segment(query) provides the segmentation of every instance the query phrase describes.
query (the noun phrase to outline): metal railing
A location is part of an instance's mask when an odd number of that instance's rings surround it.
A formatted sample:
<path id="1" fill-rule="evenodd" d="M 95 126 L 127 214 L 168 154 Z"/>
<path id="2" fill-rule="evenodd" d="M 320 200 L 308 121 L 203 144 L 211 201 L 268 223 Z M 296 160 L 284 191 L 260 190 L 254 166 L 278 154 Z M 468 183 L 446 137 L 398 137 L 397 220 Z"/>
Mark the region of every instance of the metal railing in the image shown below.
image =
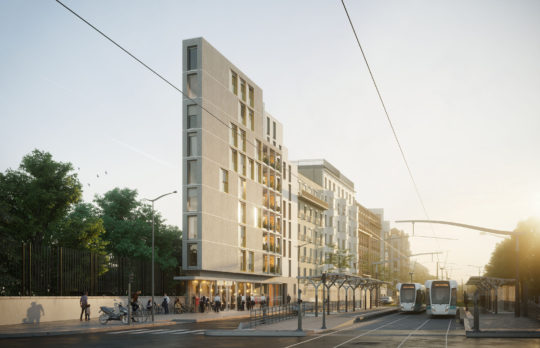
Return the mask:
<path id="1" fill-rule="evenodd" d="M 299 305 L 295 303 L 294 304 L 290 304 L 270 307 L 264 306 L 258 309 L 252 309 L 250 312 L 250 316 L 249 327 L 252 328 L 258 326 L 258 325 L 269 324 L 293 318 L 297 317 Z M 306 311 L 312 310 L 312 306 L 310 304 L 302 303 L 301 306 L 302 315 L 305 317 Z"/>

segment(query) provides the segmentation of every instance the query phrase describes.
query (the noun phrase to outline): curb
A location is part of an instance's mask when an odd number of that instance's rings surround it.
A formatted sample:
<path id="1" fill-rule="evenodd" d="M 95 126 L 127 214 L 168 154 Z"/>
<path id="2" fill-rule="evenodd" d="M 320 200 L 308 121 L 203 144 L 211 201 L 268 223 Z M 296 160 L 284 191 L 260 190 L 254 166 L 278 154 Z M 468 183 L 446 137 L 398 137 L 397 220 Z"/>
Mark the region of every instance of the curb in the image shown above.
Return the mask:
<path id="1" fill-rule="evenodd" d="M 307 334 L 312 332 L 312 330 L 301 331 L 291 330 L 272 330 L 274 331 L 266 330 L 205 330 L 205 336 L 222 337 L 305 337 Z"/>
<path id="2" fill-rule="evenodd" d="M 477 332 L 471 331 L 466 331 L 466 337 L 469 338 L 540 338 L 540 330 L 518 330 L 520 331 L 514 330 L 488 330 L 482 331 Z"/>
<path id="3" fill-rule="evenodd" d="M 393 309 L 377 311 L 378 312 L 369 313 L 359 316 L 358 316 L 354 319 L 354 323 L 357 323 L 363 321 L 368 320 L 389 314 L 396 313 L 399 311 L 397 308 L 393 308 Z"/>

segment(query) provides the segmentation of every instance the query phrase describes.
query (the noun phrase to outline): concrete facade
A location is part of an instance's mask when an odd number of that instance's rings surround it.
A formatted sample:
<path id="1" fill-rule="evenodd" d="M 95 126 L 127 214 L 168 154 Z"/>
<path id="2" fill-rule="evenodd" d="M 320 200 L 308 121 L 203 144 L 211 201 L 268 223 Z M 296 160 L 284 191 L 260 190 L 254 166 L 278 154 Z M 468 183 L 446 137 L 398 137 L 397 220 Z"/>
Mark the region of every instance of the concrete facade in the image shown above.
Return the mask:
<path id="1" fill-rule="evenodd" d="M 382 236 L 382 219 L 381 215 L 377 214 L 358 203 L 356 203 L 358 212 L 358 257 L 359 273 L 371 276 L 375 278 L 376 265 L 381 261 L 381 254 L 380 252 Z"/>
<path id="2" fill-rule="evenodd" d="M 183 226 L 184 235 L 182 267 L 185 275 L 176 279 L 187 281 L 188 298 L 206 295 L 212 297 L 218 292 L 228 304 L 235 305 L 240 295 L 265 295 L 271 304 L 282 302 L 286 295 L 294 290 L 297 265 L 296 236 L 290 230 L 296 230 L 296 183 L 291 179 L 297 169 L 288 162 L 287 150 L 283 145 L 282 124 L 264 110 L 262 89 L 202 38 L 183 40 L 183 88 L 188 96 L 183 99 Z"/>
<path id="3" fill-rule="evenodd" d="M 346 251 L 351 255 L 352 259 L 347 268 L 340 271 L 356 274 L 358 270 L 358 257 L 357 252 L 358 248 L 357 229 L 357 209 L 354 197 L 354 183 L 347 178 L 336 168 L 327 161 L 322 159 L 315 160 L 303 160 L 298 162 L 298 172 L 323 188 L 323 193 L 325 200 L 328 205 L 328 209 L 324 213 L 324 223 L 323 232 L 325 240 L 324 247 L 325 258 L 330 254 L 340 250 Z M 334 268 L 332 265 L 326 264 L 323 267 L 323 271 Z"/>

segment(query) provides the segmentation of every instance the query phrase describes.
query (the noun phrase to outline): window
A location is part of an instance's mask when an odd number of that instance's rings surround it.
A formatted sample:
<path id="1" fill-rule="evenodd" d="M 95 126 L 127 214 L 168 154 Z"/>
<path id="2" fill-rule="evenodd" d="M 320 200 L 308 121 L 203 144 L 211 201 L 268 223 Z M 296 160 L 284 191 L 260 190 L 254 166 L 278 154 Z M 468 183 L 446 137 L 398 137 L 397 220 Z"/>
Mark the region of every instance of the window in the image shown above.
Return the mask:
<path id="1" fill-rule="evenodd" d="M 258 183 L 262 183 L 262 171 L 260 163 L 256 163 L 257 177 L 257 181 Z"/>
<path id="2" fill-rule="evenodd" d="M 254 107 L 254 88 L 251 86 L 249 86 L 249 105 L 252 107 Z"/>
<path id="3" fill-rule="evenodd" d="M 188 266 L 192 267 L 196 267 L 197 265 L 197 257 L 198 251 L 197 244 L 195 243 L 191 243 L 187 245 L 188 253 Z"/>
<path id="4" fill-rule="evenodd" d="M 197 74 L 189 74 L 188 73 L 187 78 L 188 98 L 196 98 L 198 95 L 198 90 L 199 88 L 198 83 Z"/>
<path id="5" fill-rule="evenodd" d="M 197 215 L 187 216 L 188 222 L 188 240 L 198 239 L 197 219 Z"/>
<path id="6" fill-rule="evenodd" d="M 245 250 L 241 250 L 240 253 L 240 270 L 242 271 L 246 271 L 246 252 Z"/>
<path id="7" fill-rule="evenodd" d="M 188 64 L 187 69 L 189 70 L 193 70 L 197 69 L 197 46 L 191 46 L 187 48 L 187 56 Z"/>
<path id="8" fill-rule="evenodd" d="M 254 118 L 254 114 L 253 110 L 249 110 L 248 129 L 249 127 L 253 132 L 254 130 L 255 124 Z"/>
<path id="9" fill-rule="evenodd" d="M 237 137 L 238 131 L 238 129 L 236 125 L 231 123 L 231 131 L 230 144 L 235 147 L 238 147 Z"/>
<path id="10" fill-rule="evenodd" d="M 242 146 L 242 151 L 245 152 L 246 152 L 246 132 L 242 130 L 240 131 L 240 135 Z"/>
<path id="11" fill-rule="evenodd" d="M 220 191 L 223 192 L 228 193 L 229 191 L 228 184 L 228 180 L 229 174 L 228 176 L 228 171 L 223 169 L 220 169 Z"/>
<path id="12" fill-rule="evenodd" d="M 268 137 L 270 134 L 270 119 L 271 118 L 267 117 L 267 124 L 266 129 Z"/>
<path id="13" fill-rule="evenodd" d="M 187 151 L 187 156 L 189 157 L 198 155 L 198 146 L 197 141 L 198 143 L 197 134 L 195 133 L 190 133 L 188 134 Z"/>
<path id="14" fill-rule="evenodd" d="M 241 154 L 239 157 L 240 161 L 240 166 L 239 164 L 240 169 L 240 173 L 245 176 L 246 174 L 246 156 Z"/>
<path id="15" fill-rule="evenodd" d="M 255 171 L 254 165 L 254 161 L 251 159 L 249 159 L 248 164 L 248 170 L 249 176 L 251 180 L 255 180 L 254 170 Z"/>
<path id="16" fill-rule="evenodd" d="M 246 82 L 242 79 L 240 79 L 240 87 L 241 99 L 244 101 L 246 101 Z"/>
<path id="17" fill-rule="evenodd" d="M 239 243 L 241 247 L 245 248 L 246 246 L 246 227 L 244 226 L 239 226 Z"/>
<path id="18" fill-rule="evenodd" d="M 239 178 L 239 182 L 238 193 L 240 198 L 245 200 L 246 198 L 246 180 Z"/>
<path id="19" fill-rule="evenodd" d="M 195 184 L 196 182 L 196 165 L 197 161 L 195 160 L 189 160 L 191 161 L 187 161 L 187 184 Z"/>
<path id="20" fill-rule="evenodd" d="M 198 192 L 197 188 L 188 188 L 187 191 L 187 211 L 196 211 L 198 208 Z"/>
<path id="21" fill-rule="evenodd" d="M 287 244 L 285 240 L 283 240 L 283 256 L 286 256 L 287 254 L 286 249 L 287 251 L 286 245 L 287 247 Z"/>
<path id="22" fill-rule="evenodd" d="M 238 218 L 239 222 L 245 224 L 246 222 L 246 204 L 241 202 L 239 202 L 238 207 Z"/>
<path id="23" fill-rule="evenodd" d="M 276 139 L 276 123 L 274 120 L 273 125 L 273 139 Z"/>
<path id="24" fill-rule="evenodd" d="M 234 171 L 238 172 L 238 170 L 237 151 L 232 149 L 231 150 L 231 161 L 230 166 Z"/>
<path id="25" fill-rule="evenodd" d="M 289 258 L 291 258 L 291 253 L 292 255 L 291 250 L 291 241 L 288 242 L 289 246 L 288 244 L 289 254 Z"/>
<path id="26" fill-rule="evenodd" d="M 268 268 L 268 255 L 264 254 L 263 257 L 263 271 L 264 273 L 268 273 L 269 269 Z"/>
<path id="27" fill-rule="evenodd" d="M 291 267 L 292 269 L 291 265 L 292 267 L 291 262 L 291 260 L 288 260 L 288 267 L 289 265 L 288 270 L 288 276 L 291 277 Z"/>
<path id="28" fill-rule="evenodd" d="M 188 105 L 187 108 L 187 128 L 189 129 L 193 128 L 197 128 L 197 112 L 196 105 Z"/>
<path id="29" fill-rule="evenodd" d="M 254 252 L 249 252 L 248 257 L 249 255 L 248 262 L 248 269 L 250 272 L 254 272 Z"/>
<path id="30" fill-rule="evenodd" d="M 238 93 L 238 86 L 237 75 L 235 72 L 231 71 L 231 90 L 236 96 Z"/>
<path id="31" fill-rule="evenodd" d="M 245 127 L 246 125 L 246 106 L 242 103 L 240 103 L 240 121 Z"/>

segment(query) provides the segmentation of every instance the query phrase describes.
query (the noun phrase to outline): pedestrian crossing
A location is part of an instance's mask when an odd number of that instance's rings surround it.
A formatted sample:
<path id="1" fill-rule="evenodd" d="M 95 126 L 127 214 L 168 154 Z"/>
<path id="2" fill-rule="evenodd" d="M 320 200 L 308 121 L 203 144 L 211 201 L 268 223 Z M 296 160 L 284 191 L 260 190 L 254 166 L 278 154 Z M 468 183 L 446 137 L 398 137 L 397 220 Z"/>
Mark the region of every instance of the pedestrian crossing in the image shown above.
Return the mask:
<path id="1" fill-rule="evenodd" d="M 130 335 L 185 335 L 189 334 L 196 335 L 204 335 L 204 330 L 177 329 L 139 329 L 137 330 L 125 330 L 106 333 L 112 335 L 119 335 L 123 334 Z"/>

